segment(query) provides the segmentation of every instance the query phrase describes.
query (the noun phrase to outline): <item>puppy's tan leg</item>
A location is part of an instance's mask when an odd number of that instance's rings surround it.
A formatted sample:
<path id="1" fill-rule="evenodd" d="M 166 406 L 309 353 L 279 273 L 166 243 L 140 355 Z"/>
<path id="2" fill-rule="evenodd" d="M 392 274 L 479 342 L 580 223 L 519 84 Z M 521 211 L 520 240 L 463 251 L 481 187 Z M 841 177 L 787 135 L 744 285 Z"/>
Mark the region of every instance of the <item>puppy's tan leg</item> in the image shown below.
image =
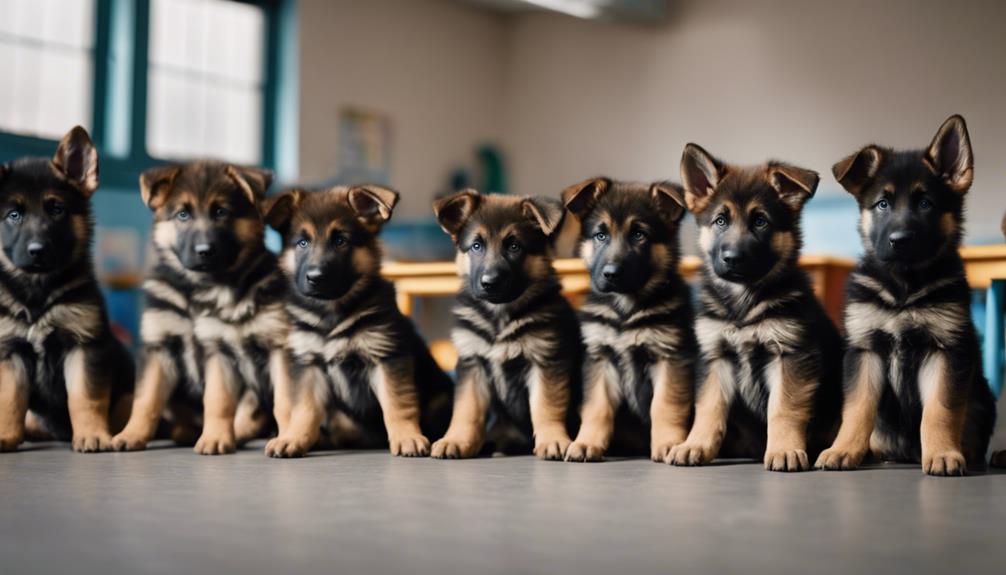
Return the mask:
<path id="1" fill-rule="evenodd" d="M 320 433 L 320 427 L 325 414 L 324 406 L 327 389 L 325 379 L 318 369 L 314 368 L 306 371 L 295 385 L 289 386 L 283 391 L 277 390 L 277 406 L 281 403 L 287 406 L 286 422 L 278 436 L 267 443 L 265 450 L 266 455 L 277 458 L 300 457 L 304 455 L 317 443 Z M 285 396 L 281 401 L 278 396 L 281 392 Z"/>
<path id="2" fill-rule="evenodd" d="M 729 381 L 733 376 L 730 364 L 723 360 L 718 359 L 711 363 L 702 387 L 698 390 L 694 424 L 684 443 L 672 447 L 667 457 L 667 463 L 682 466 L 693 466 L 709 463 L 718 455 L 726 430 L 728 414 L 733 397 L 732 386 Z"/>
<path id="3" fill-rule="evenodd" d="M 653 377 L 653 396 L 650 409 L 651 427 L 651 459 L 656 462 L 665 462 L 673 447 L 685 441 L 689 430 L 688 426 L 692 415 L 693 393 L 693 382 L 691 368 L 680 366 L 667 361 L 659 361 L 651 370 Z"/>
<path id="4" fill-rule="evenodd" d="M 775 471 L 803 471 L 811 469 L 806 451 L 807 436 L 807 428 L 812 414 L 814 393 L 819 384 L 817 380 L 803 374 L 798 366 L 785 357 L 776 360 L 775 365 L 769 367 L 770 389 L 767 412 L 767 441 L 764 462 L 765 469 Z"/>
<path id="5" fill-rule="evenodd" d="M 234 424 L 236 443 L 240 445 L 261 437 L 269 423 L 269 415 L 262 407 L 259 398 L 255 392 L 246 389 L 242 395 L 237 407 Z"/>
<path id="6" fill-rule="evenodd" d="M 205 455 L 216 455 L 233 453 L 236 449 L 234 422 L 239 396 L 239 383 L 233 371 L 217 353 L 210 356 L 206 363 L 205 374 L 205 386 L 203 398 L 204 420 L 202 433 L 194 448 L 195 453 Z"/>
<path id="7" fill-rule="evenodd" d="M 69 412 L 73 434 L 72 441 L 72 450 L 84 453 L 112 450 L 112 439 L 109 429 L 110 400 L 111 392 L 110 386 L 98 380 L 89 370 L 86 352 L 83 348 L 76 348 L 67 355 L 64 362 L 64 376 L 66 385 Z"/>
<path id="8" fill-rule="evenodd" d="M 0 363 L 0 452 L 15 451 L 25 438 L 25 421 L 28 410 L 30 391 L 28 378 L 22 362 L 18 359 L 13 358 Z"/>
<path id="9" fill-rule="evenodd" d="M 565 457 L 566 461 L 578 462 L 601 461 L 607 451 L 614 428 L 614 418 L 617 407 L 616 390 L 612 389 L 615 374 L 611 373 L 615 368 L 608 362 L 596 362 L 586 370 L 585 379 L 587 384 L 584 395 L 585 399 L 581 409 L 581 425 L 574 442 L 569 445 Z"/>
<path id="10" fill-rule="evenodd" d="M 941 476 L 960 476 L 966 474 L 966 463 L 962 450 L 962 438 L 965 421 L 967 398 L 965 389 L 955 390 L 951 388 L 951 375 L 946 358 L 942 353 L 933 353 L 924 360 L 919 372 L 919 385 L 923 403 L 923 410 L 921 427 L 922 467 L 925 474 Z"/>
<path id="11" fill-rule="evenodd" d="M 371 383 L 382 409 L 385 426 L 388 436 L 390 452 L 394 455 L 408 457 L 421 457 L 429 455 L 430 443 L 420 430 L 420 412 L 418 395 L 414 380 L 412 359 L 381 365 L 373 372 Z"/>
<path id="12" fill-rule="evenodd" d="M 566 427 L 566 421 L 570 395 L 569 379 L 566 374 L 547 372 L 535 367 L 532 372 L 529 384 L 529 399 L 530 415 L 534 437 L 534 453 L 538 458 L 548 460 L 562 460 L 571 442 Z"/>
<path id="13" fill-rule="evenodd" d="M 852 372 L 847 374 L 846 394 L 842 411 L 842 422 L 837 436 L 832 446 L 821 453 L 815 464 L 816 468 L 830 470 L 847 470 L 857 468 L 871 448 L 870 444 L 876 418 L 879 400 L 884 383 L 884 369 L 883 362 L 877 354 L 870 352 L 859 352 Z"/>
<path id="14" fill-rule="evenodd" d="M 274 417 L 277 423 L 278 436 L 282 435 L 291 418 L 292 404 L 294 397 L 294 392 L 290 369 L 289 361 L 286 351 L 282 349 L 278 349 L 271 352 L 269 364 L 270 380 L 273 387 L 273 395 Z"/>
<path id="15" fill-rule="evenodd" d="M 176 369 L 168 355 L 157 352 L 152 352 L 147 355 L 142 375 L 137 383 L 130 417 L 124 429 L 113 438 L 112 445 L 116 451 L 130 451 L 143 450 L 154 435 L 168 399 L 174 391 L 178 380 Z"/>
<path id="16" fill-rule="evenodd" d="M 489 405 L 489 384 L 481 367 L 474 362 L 466 363 L 463 359 L 459 364 L 459 380 L 455 390 L 455 397 L 452 416 L 448 429 L 443 438 L 433 443 L 430 455 L 435 458 L 455 459 L 472 457 L 478 454 L 484 442 L 486 412 Z"/>

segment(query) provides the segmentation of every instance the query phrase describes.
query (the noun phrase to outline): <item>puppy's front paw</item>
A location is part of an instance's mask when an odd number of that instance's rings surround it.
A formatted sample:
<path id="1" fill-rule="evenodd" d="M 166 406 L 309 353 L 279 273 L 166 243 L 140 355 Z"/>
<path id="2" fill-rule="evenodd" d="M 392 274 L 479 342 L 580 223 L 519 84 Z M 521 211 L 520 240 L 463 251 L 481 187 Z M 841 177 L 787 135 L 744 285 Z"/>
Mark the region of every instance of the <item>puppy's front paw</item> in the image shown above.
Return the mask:
<path id="1" fill-rule="evenodd" d="M 604 460 L 605 448 L 600 445 L 594 445 L 579 441 L 575 441 L 567 447 L 565 454 L 565 461 L 570 462 L 598 462 Z"/>
<path id="2" fill-rule="evenodd" d="M 112 438 L 109 433 L 99 432 L 94 433 L 87 433 L 75 434 L 72 439 L 72 450 L 79 453 L 92 453 L 109 451 L 113 448 Z"/>
<path id="3" fill-rule="evenodd" d="M 0 437 L 0 453 L 5 452 L 14 452 L 23 441 L 23 436 L 8 436 L 6 437 Z"/>
<path id="4" fill-rule="evenodd" d="M 389 438 L 389 448 L 392 455 L 404 457 L 424 457 L 430 454 L 430 443 L 428 439 L 421 434 L 416 434 Z"/>
<path id="5" fill-rule="evenodd" d="M 145 450 L 148 442 L 146 436 L 141 436 L 124 431 L 112 437 L 112 449 L 119 452 L 126 451 L 140 451 Z"/>
<path id="6" fill-rule="evenodd" d="M 837 447 L 832 447 L 822 452 L 817 459 L 815 465 L 816 469 L 829 470 L 853 470 L 858 468 L 865 457 L 866 451 L 858 451 Z"/>
<path id="7" fill-rule="evenodd" d="M 474 457 L 478 452 L 481 446 L 476 441 L 457 438 L 446 436 L 432 444 L 430 456 L 434 458 L 441 459 L 458 459 Z"/>
<path id="8" fill-rule="evenodd" d="M 990 460 L 990 465 L 994 467 L 1002 468 L 1006 468 L 1006 450 L 1002 450 L 994 452 Z"/>
<path id="9" fill-rule="evenodd" d="M 204 433 L 196 443 L 194 449 L 195 453 L 203 455 L 217 455 L 230 454 L 236 452 L 236 443 L 233 435 L 229 434 L 225 434 L 210 436 Z"/>
<path id="10" fill-rule="evenodd" d="M 270 457 L 275 458 L 295 458 L 302 457 L 308 453 L 310 446 L 307 440 L 302 438 L 277 437 L 268 441 L 265 448 L 265 454 Z"/>
<path id="11" fill-rule="evenodd" d="M 788 472 L 805 471 L 810 469 L 807 452 L 801 449 L 791 449 L 789 450 L 767 450 L 764 457 L 764 466 L 766 470 Z"/>
<path id="12" fill-rule="evenodd" d="M 539 459 L 548 460 L 562 460 L 566 453 L 572 441 L 565 435 L 556 434 L 553 436 L 543 436 L 535 439 L 534 453 Z"/>
<path id="13" fill-rule="evenodd" d="M 925 474 L 937 476 L 963 476 L 966 472 L 966 462 L 962 453 L 958 451 L 952 450 L 938 453 L 931 455 L 924 455 L 922 466 Z"/>
<path id="14" fill-rule="evenodd" d="M 664 442 L 656 442 L 651 447 L 651 460 L 660 463 L 667 463 L 671 453 L 674 448 L 682 442 L 679 441 L 668 441 Z"/>
<path id="15" fill-rule="evenodd" d="M 713 446 L 699 443 L 691 443 L 687 441 L 686 442 L 672 447 L 665 461 L 670 464 L 678 466 L 697 466 L 709 463 L 715 458 L 716 453 Z"/>

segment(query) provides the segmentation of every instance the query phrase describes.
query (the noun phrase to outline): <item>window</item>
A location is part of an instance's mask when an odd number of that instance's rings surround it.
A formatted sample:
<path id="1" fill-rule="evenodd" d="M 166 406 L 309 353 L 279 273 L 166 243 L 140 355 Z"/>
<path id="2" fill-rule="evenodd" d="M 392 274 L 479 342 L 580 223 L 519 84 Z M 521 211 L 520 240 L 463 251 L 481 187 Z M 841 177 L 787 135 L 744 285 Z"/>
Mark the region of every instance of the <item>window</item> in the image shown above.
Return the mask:
<path id="1" fill-rule="evenodd" d="M 89 128 L 92 122 L 93 64 L 95 0 L 1 0 L 0 5 L 0 74 L 4 88 L 0 90 L 0 131 L 58 140 L 71 126 L 79 124 Z"/>
<path id="2" fill-rule="evenodd" d="M 148 66 L 147 151 L 152 157 L 178 159 L 207 156 L 250 164 L 260 164 L 263 150 L 264 58 L 266 39 L 266 16 L 261 6 L 225 0 L 152 0 L 150 14 L 150 40 Z"/>

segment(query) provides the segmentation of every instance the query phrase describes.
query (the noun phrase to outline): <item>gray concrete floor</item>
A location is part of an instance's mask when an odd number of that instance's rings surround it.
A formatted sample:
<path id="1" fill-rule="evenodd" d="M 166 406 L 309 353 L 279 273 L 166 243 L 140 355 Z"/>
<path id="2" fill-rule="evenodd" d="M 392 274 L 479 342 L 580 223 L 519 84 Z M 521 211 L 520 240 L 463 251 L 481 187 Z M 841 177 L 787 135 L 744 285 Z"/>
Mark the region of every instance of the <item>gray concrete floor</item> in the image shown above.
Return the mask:
<path id="1" fill-rule="evenodd" d="M 925 478 L 915 466 L 885 465 L 854 472 L 783 475 L 762 471 L 758 465 L 727 462 L 700 469 L 677 469 L 636 459 L 584 465 L 542 462 L 526 457 L 449 461 L 395 459 L 381 452 L 323 452 L 302 460 L 274 461 L 262 456 L 260 443 L 233 456 L 202 458 L 185 449 L 159 446 L 143 453 L 76 455 L 64 445 L 34 444 L 0 458 L 0 573 L 312 573 L 501 573 L 715 573 L 1002 572 L 1006 563 L 1006 474 L 987 474 L 958 479 Z"/>

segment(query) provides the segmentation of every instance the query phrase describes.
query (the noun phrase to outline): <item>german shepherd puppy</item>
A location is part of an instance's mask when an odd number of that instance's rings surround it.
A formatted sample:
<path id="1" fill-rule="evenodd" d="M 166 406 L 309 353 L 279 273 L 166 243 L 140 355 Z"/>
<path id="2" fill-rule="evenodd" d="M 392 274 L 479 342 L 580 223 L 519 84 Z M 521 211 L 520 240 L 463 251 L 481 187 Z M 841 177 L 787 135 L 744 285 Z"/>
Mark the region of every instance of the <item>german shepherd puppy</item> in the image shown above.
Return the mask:
<path id="1" fill-rule="evenodd" d="M 685 212 L 682 187 L 661 181 L 650 185 L 616 182 L 606 178 L 595 178 L 570 187 L 562 193 L 566 208 L 580 221 L 581 237 L 578 251 L 590 272 L 592 289 L 579 315 L 586 351 L 581 428 L 566 454 L 566 461 L 597 461 L 602 459 L 616 430 L 615 443 L 629 450 L 645 446 L 645 426 L 649 426 L 651 459 L 663 463 L 672 447 L 684 441 L 688 433 L 693 402 L 695 360 L 697 353 L 690 289 L 678 272 L 679 254 L 678 225 Z"/>
<path id="2" fill-rule="evenodd" d="M 76 126 L 61 140 L 52 159 L 27 158 L 0 165 L 0 207 L 3 219 L 0 225 L 0 447 L 0 452 L 15 451 L 25 436 L 26 416 L 30 408 L 32 421 L 58 440 L 72 440 L 72 448 L 79 452 L 108 451 L 111 447 L 110 411 L 120 402 L 127 409 L 134 382 L 132 356 L 112 335 L 104 301 L 93 271 L 90 249 L 93 226 L 89 200 L 98 187 L 98 154 L 85 129 Z M 127 416 L 127 412 L 118 414 L 124 421 Z"/>
<path id="3" fill-rule="evenodd" d="M 239 400 L 247 389 L 251 402 L 271 403 L 271 384 L 281 385 L 288 374 L 282 349 L 288 328 L 283 305 L 287 287 L 274 255 L 264 247 L 264 224 L 259 205 L 272 178 L 268 171 L 209 161 L 153 168 L 140 176 L 141 197 L 154 214 L 152 245 L 155 259 L 145 281 L 146 308 L 142 317 L 143 367 L 129 424 L 114 440 L 115 450 L 142 450 L 154 434 L 168 401 L 174 426 L 172 436 L 179 444 L 191 444 L 197 432 L 201 411 L 202 429 L 194 448 L 197 453 L 208 455 L 234 453 L 236 445 L 261 433 L 261 419 L 241 417 L 234 423 Z"/>
<path id="4" fill-rule="evenodd" d="M 378 232 L 389 219 L 400 194 L 378 185 L 339 187 L 314 193 L 292 190 L 267 200 L 264 210 L 267 222 L 283 234 L 285 244 L 280 263 L 290 283 L 286 307 L 291 326 L 286 348 L 291 368 L 291 387 L 285 396 L 276 395 L 277 421 L 289 421 L 266 447 L 266 454 L 275 457 L 292 457 L 305 455 L 318 440 L 321 427 L 338 410 L 348 415 L 366 438 L 375 438 L 387 443 L 392 454 L 411 457 L 429 455 L 431 433 L 437 438 L 447 429 L 454 383 L 437 365 L 411 321 L 397 308 L 394 285 L 380 277 L 381 255 Z"/>
<path id="5" fill-rule="evenodd" d="M 694 143 L 684 149 L 681 165 L 686 204 L 696 217 L 700 232 L 699 243 L 704 263 L 701 274 L 700 306 L 696 330 L 706 373 L 697 392 L 695 421 L 686 442 L 671 449 L 667 462 L 679 465 L 707 464 L 723 451 L 725 455 L 762 458 L 766 469 L 775 471 L 798 471 L 810 469 L 808 455 L 826 447 L 834 436 L 841 403 L 841 337 L 814 294 L 808 276 L 797 266 L 801 240 L 800 215 L 805 202 L 816 192 L 818 173 L 774 161 L 751 168 L 725 164 Z"/>
<path id="6" fill-rule="evenodd" d="M 848 347 L 846 358 L 846 395 L 841 430 L 833 446 L 822 454 L 815 465 L 824 469 L 854 469 L 871 450 L 878 459 L 921 461 L 924 473 L 935 475 L 964 475 L 967 466 L 983 467 L 995 416 L 994 398 L 981 370 L 980 346 L 970 315 L 970 291 L 958 249 L 962 234 L 964 198 L 972 183 L 973 161 L 969 135 L 963 118 L 955 115 L 944 122 L 930 144 L 924 149 L 901 152 L 871 144 L 834 165 L 834 176 L 858 201 L 860 212 L 859 232 L 866 252 L 849 278 L 845 319 Z"/>
<path id="7" fill-rule="evenodd" d="M 561 293 L 561 286 L 552 264 L 552 241 L 562 222 L 565 210 L 560 202 L 550 198 L 484 195 L 470 189 L 436 201 L 433 208 L 442 227 L 453 239 L 457 248 L 457 264 L 462 283 L 455 310 L 456 322 L 452 337 L 459 354 L 453 416 L 445 436 L 433 444 L 431 454 L 437 458 L 463 458 L 478 455 L 486 442 L 486 419 L 492 409 L 494 439 L 516 429 L 521 437 L 513 446 L 497 446 L 502 451 L 517 450 L 517 445 L 543 459 L 562 460 L 571 441 L 567 427 L 575 416 L 579 395 L 582 346 L 575 312 Z"/>

